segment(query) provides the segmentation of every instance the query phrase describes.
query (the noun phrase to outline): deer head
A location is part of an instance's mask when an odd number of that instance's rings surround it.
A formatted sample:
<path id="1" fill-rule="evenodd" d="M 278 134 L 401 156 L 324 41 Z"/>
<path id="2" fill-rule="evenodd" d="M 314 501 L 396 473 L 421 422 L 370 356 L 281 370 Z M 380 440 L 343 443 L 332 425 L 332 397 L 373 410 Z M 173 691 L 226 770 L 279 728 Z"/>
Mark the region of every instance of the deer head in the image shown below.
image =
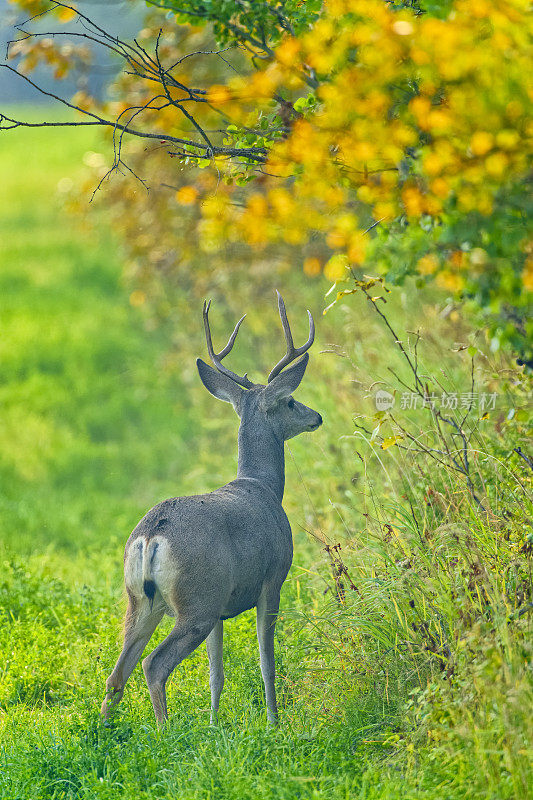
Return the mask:
<path id="1" fill-rule="evenodd" d="M 225 347 L 218 353 L 214 352 L 208 318 L 210 302 L 204 302 L 203 315 L 207 346 L 210 357 L 216 369 L 197 358 L 197 365 L 201 379 L 208 391 L 216 397 L 232 404 L 243 423 L 253 420 L 259 428 L 269 427 L 277 439 L 285 441 L 305 431 L 313 431 L 322 424 L 322 417 L 317 412 L 295 400 L 292 395 L 302 380 L 309 360 L 308 351 L 314 341 L 315 329 L 313 318 L 309 311 L 309 336 L 307 342 L 300 347 L 295 348 L 283 298 L 277 291 L 279 310 L 287 347 L 286 353 L 270 372 L 266 385 L 251 383 L 246 374 L 239 376 L 221 363 L 232 349 L 244 316 L 238 321 Z M 301 356 L 301 360 L 292 363 Z"/>

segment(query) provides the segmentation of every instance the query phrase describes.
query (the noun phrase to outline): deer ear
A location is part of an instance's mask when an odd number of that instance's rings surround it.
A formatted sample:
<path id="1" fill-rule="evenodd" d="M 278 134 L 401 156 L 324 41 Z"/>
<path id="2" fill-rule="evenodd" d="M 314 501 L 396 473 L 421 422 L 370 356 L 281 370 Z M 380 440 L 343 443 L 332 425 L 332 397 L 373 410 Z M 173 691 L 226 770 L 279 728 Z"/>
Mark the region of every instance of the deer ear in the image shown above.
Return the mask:
<path id="1" fill-rule="evenodd" d="M 263 393 L 263 397 L 266 408 L 268 408 L 275 404 L 278 400 L 289 397 L 298 387 L 304 375 L 309 359 L 308 353 L 305 353 L 302 359 L 276 376 L 271 383 L 266 386 Z"/>
<path id="2" fill-rule="evenodd" d="M 204 385 L 211 394 L 217 398 L 230 403 L 234 406 L 235 410 L 238 411 L 241 398 L 244 390 L 236 383 L 228 377 L 214 369 L 199 358 L 196 362 L 200 377 Z"/>

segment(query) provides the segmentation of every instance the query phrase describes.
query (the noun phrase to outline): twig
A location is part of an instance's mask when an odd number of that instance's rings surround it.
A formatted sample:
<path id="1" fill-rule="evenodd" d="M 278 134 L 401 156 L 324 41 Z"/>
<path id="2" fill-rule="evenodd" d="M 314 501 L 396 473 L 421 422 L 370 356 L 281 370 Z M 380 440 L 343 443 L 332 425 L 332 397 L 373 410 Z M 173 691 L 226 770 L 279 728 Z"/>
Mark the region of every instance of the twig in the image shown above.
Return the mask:
<path id="1" fill-rule="evenodd" d="M 516 447 L 518 448 L 514 448 L 514 452 L 515 452 L 527 463 L 529 467 L 533 470 L 533 459 L 523 452 L 520 447 Z"/>

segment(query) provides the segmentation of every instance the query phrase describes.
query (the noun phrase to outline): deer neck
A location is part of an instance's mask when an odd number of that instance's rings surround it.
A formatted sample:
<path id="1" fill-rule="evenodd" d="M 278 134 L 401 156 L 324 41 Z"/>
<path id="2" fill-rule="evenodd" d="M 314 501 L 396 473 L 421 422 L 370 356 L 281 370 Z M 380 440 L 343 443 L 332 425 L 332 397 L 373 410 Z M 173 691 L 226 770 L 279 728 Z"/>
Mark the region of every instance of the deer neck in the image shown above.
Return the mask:
<path id="1" fill-rule="evenodd" d="M 258 426 L 252 421 L 244 421 L 240 424 L 238 439 L 238 478 L 253 478 L 268 486 L 274 492 L 281 502 L 283 498 L 285 479 L 284 442 L 277 437 L 272 429 L 266 425 Z"/>

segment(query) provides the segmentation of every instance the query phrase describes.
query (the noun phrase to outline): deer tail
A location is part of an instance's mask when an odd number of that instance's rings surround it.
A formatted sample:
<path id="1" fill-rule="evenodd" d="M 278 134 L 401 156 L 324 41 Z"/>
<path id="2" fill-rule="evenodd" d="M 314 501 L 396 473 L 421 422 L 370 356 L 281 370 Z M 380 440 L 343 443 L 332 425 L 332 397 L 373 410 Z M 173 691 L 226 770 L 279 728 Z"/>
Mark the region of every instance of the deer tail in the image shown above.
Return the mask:
<path id="1" fill-rule="evenodd" d="M 143 590 L 144 593 L 150 601 L 151 606 L 152 605 L 157 587 L 153 577 L 153 567 L 159 544 L 158 540 L 154 539 L 149 539 L 145 544 L 143 549 L 142 568 Z"/>

